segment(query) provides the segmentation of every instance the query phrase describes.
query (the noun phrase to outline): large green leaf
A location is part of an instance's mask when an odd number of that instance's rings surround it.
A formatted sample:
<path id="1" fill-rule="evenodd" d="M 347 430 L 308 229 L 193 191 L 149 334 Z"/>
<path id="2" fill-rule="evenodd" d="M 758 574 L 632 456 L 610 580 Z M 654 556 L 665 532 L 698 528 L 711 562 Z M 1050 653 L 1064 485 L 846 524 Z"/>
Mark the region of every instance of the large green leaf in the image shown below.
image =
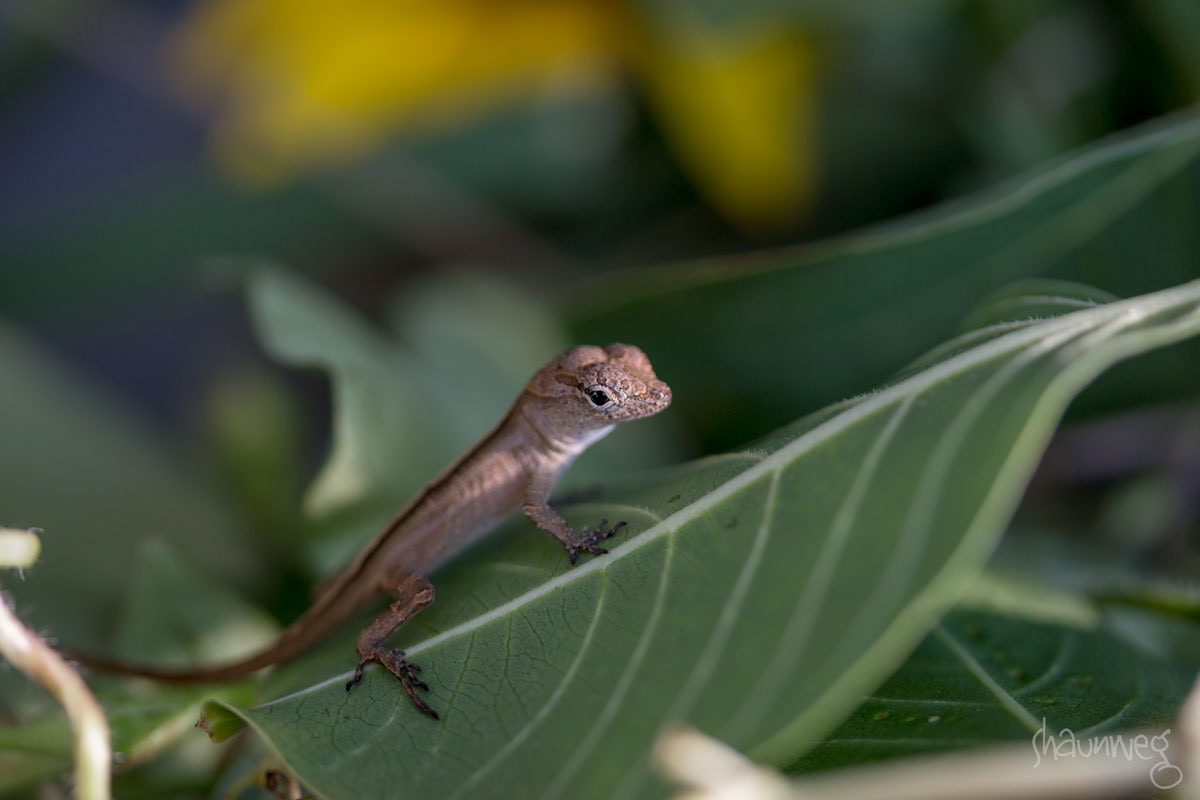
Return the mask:
<path id="1" fill-rule="evenodd" d="M 444 716 L 438 723 L 417 714 L 390 676 L 374 670 L 348 695 L 343 672 L 255 709 L 211 705 L 207 713 L 224 724 L 236 713 L 260 733 L 309 787 L 324 797 L 476 796 L 631 797 L 661 792 L 647 765 L 650 742 L 664 723 L 683 719 L 760 758 L 783 763 L 834 725 L 897 665 L 974 575 L 994 544 L 1065 406 L 1082 387 L 1117 361 L 1200 333 L 1200 282 L 1035 323 L 955 354 L 885 389 L 799 421 L 746 450 L 705 459 L 611 489 L 608 499 L 567 510 L 577 525 L 602 514 L 629 519 L 631 531 L 608 555 L 569 569 L 555 545 L 529 531 L 470 555 L 437 579 L 440 600 L 399 637 L 431 683 L 430 701 Z"/>
<path id="2" fill-rule="evenodd" d="M 817 244 L 727 258 L 628 270 L 580 288 L 567 305 L 573 330 L 589 339 L 622 338 L 636 343 L 675 369 L 676 409 L 717 448 L 727 446 L 789 421 L 797 408 L 815 408 L 873 387 L 903 364 L 951 335 L 967 310 L 1004 285 L 1023 278 L 1042 277 L 1087 283 L 1120 296 L 1133 296 L 1196 278 L 1200 231 L 1190 210 L 1200 205 L 1200 119 L 1169 119 L 1094 147 L 981 196 L 871 231 Z M 1141 399 L 1200 388 L 1200 343 L 1179 351 L 1170 363 L 1157 363 L 1152 380 L 1132 380 L 1121 394 Z"/>

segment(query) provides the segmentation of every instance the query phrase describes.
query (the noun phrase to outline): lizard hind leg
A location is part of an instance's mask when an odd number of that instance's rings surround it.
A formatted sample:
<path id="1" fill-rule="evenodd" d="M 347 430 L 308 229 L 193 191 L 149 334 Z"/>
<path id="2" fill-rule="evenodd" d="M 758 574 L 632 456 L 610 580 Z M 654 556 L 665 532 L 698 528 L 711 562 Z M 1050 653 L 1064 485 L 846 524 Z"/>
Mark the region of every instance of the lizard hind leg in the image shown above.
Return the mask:
<path id="1" fill-rule="evenodd" d="M 428 685 L 417 677 L 420 667 L 406 660 L 403 650 L 385 647 L 384 642 L 410 618 L 434 600 L 434 590 L 432 584 L 423 576 L 414 572 L 406 572 L 387 588 L 398 599 L 392 603 L 363 629 L 357 640 L 357 648 L 361 659 L 352 678 L 346 685 L 347 692 L 361 680 L 364 668 L 369 663 L 378 663 L 394 675 L 400 682 L 405 692 L 418 710 L 434 719 L 439 719 L 438 715 L 417 693 L 418 689 L 428 691 Z"/>

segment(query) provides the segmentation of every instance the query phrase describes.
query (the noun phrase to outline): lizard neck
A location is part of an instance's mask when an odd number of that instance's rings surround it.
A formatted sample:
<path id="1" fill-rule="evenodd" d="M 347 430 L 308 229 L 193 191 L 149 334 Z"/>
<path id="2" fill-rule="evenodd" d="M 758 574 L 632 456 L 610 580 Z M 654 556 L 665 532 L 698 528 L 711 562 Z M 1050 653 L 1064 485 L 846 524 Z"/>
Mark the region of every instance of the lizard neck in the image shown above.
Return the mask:
<path id="1" fill-rule="evenodd" d="M 555 460 L 561 459 L 564 467 L 590 446 L 611 432 L 615 424 L 600 427 L 566 431 L 550 429 L 539 420 L 539 415 L 530 409 L 527 404 L 521 403 L 516 407 L 519 416 L 531 432 L 537 448 L 543 451 L 544 455 Z"/>

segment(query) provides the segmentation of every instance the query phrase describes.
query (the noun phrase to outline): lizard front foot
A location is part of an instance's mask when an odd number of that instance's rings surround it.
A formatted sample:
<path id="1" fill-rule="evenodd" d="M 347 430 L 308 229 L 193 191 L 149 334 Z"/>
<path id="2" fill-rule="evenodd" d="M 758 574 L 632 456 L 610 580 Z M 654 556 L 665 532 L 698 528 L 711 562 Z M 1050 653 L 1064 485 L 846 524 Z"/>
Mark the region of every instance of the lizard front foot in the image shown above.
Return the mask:
<path id="1" fill-rule="evenodd" d="M 362 658 L 356 669 L 354 676 L 346 685 L 347 693 L 361 680 L 364 668 L 369 663 L 378 663 L 394 675 L 400 682 L 405 692 L 419 711 L 436 720 L 439 716 L 416 692 L 417 688 L 428 692 L 429 686 L 417 677 L 420 667 L 404 658 L 404 651 L 397 649 L 379 648 Z"/>
<path id="2" fill-rule="evenodd" d="M 607 523 L 607 519 L 601 519 L 593 531 L 588 525 L 576 532 L 571 542 L 566 544 L 570 564 L 575 565 L 579 552 L 585 552 L 595 555 L 602 555 L 608 552 L 605 548 L 598 547 L 596 543 L 610 537 L 627 524 L 625 521 L 620 521 L 607 530 L 603 529 Z"/>

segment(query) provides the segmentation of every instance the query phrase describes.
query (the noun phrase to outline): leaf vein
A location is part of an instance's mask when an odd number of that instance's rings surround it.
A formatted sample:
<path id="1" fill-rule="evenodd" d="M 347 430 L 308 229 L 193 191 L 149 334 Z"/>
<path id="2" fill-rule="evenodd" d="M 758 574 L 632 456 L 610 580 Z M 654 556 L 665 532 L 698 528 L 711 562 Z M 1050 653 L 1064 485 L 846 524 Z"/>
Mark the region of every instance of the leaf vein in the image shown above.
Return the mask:
<path id="1" fill-rule="evenodd" d="M 1090 736 L 1108 726 L 1126 714 L 1131 707 L 1141 698 L 1143 690 L 1143 684 L 1140 676 L 1134 681 L 1134 688 L 1132 696 L 1113 714 L 1097 723 L 1079 732 L 1078 736 L 1083 737 Z"/>
<path id="2" fill-rule="evenodd" d="M 763 506 L 762 518 L 749 552 L 725 602 L 711 634 L 695 664 L 662 718 L 669 722 L 685 717 L 688 710 L 693 706 L 724 652 L 742 606 L 762 562 L 762 557 L 771 533 L 771 522 L 776 508 L 781 471 L 773 471 Z M 639 782 L 639 768 L 645 762 L 636 760 L 618 782 L 614 797 L 635 797 L 636 787 L 631 782 Z"/>
<path id="3" fill-rule="evenodd" d="M 850 646 L 862 632 L 869 610 L 895 602 L 910 585 L 919 568 L 928 543 L 928 533 L 933 524 L 946 477 L 972 428 L 996 395 L 1027 366 L 1038 358 L 1058 350 L 1065 343 L 1094 329 L 1087 326 L 1066 326 L 1031 343 L 1024 351 L 1014 356 L 973 391 L 946 426 L 921 471 L 894 547 L 892 564 L 860 606 L 861 610 L 842 639 L 842 647 Z"/>
<path id="4" fill-rule="evenodd" d="M 533 717 L 524 726 L 508 739 L 489 761 L 474 771 L 450 798 L 461 797 L 522 744 L 539 724 L 552 712 L 577 674 L 592 643 L 594 635 L 599 626 L 607 594 L 609 582 L 606 575 L 602 575 L 594 611 L 576 655 L 554 691 Z"/>
<path id="5" fill-rule="evenodd" d="M 658 585 L 652 609 L 637 643 L 617 683 L 593 725 L 540 797 L 544 799 L 561 794 L 572 776 L 583 764 L 594 749 L 624 703 L 624 699 L 649 648 L 665 606 L 671 564 L 676 545 L 674 536 L 668 536 Z"/>
<path id="6" fill-rule="evenodd" d="M 1020 704 L 1013 695 L 1006 691 L 947 629 L 941 624 L 934 628 L 933 633 L 950 651 L 969 673 L 979 681 L 999 702 L 1000 706 L 1014 717 L 1032 733 L 1040 729 L 1040 724 L 1025 707 Z"/>
<path id="7" fill-rule="evenodd" d="M 753 719 L 764 712 L 775 692 L 774 687 L 790 675 L 802 653 L 830 584 L 845 551 L 845 547 L 856 515 L 885 452 L 912 404 L 913 395 L 901 399 L 865 456 L 830 525 L 805 587 L 792 609 L 782 634 L 755 688 L 730 721 L 731 729 L 746 728 L 753 725 Z"/>
<path id="8" fill-rule="evenodd" d="M 920 704 L 959 707 L 992 707 L 993 704 L 982 701 L 972 701 L 932 698 L 899 698 L 874 695 L 868 695 L 865 699 L 871 702 L 896 703 L 903 704 Z"/>
<path id="9" fill-rule="evenodd" d="M 1057 650 L 1051 662 L 1040 675 L 1015 692 L 1014 695 L 1019 695 L 1037 690 L 1046 683 L 1056 678 L 1061 672 L 1069 657 L 1074 651 L 1076 639 L 1072 633 L 1068 632 L 1061 639 Z"/>

